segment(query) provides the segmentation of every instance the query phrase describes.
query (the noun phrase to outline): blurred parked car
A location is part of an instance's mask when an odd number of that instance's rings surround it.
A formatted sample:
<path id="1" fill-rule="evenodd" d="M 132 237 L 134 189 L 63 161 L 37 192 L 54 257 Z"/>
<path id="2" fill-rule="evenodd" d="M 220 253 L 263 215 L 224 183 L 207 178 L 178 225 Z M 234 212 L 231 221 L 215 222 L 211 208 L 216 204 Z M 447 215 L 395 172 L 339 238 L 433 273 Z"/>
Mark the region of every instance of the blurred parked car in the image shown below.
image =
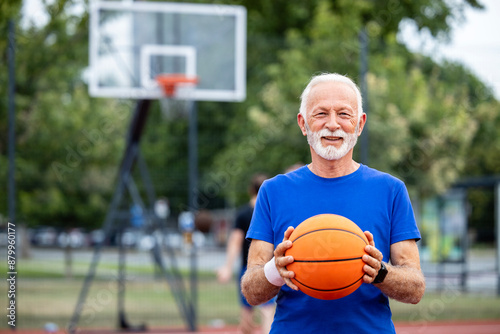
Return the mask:
<path id="1" fill-rule="evenodd" d="M 31 233 L 31 244 L 36 246 L 47 247 L 57 246 L 57 242 L 58 232 L 54 227 L 41 226 L 34 229 Z"/>
<path id="2" fill-rule="evenodd" d="M 103 230 L 101 229 L 96 229 L 98 230 L 94 230 L 89 233 L 89 241 L 91 246 L 94 246 L 102 242 L 104 242 L 105 234 Z"/>
<path id="3" fill-rule="evenodd" d="M 58 246 L 64 248 L 68 247 L 73 248 L 80 248 L 89 246 L 88 238 L 87 234 L 83 230 L 78 228 L 74 228 L 66 232 L 61 232 L 57 238 L 57 242 Z"/>

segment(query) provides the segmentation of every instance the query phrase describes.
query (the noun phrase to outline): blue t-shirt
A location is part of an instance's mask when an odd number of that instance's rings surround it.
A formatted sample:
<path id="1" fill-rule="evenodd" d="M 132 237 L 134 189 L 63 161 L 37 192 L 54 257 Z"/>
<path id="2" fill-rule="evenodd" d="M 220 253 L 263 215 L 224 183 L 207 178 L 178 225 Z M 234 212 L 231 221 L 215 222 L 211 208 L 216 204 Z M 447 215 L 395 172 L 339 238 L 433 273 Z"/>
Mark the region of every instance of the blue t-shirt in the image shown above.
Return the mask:
<path id="1" fill-rule="evenodd" d="M 287 227 L 291 226 L 296 227 L 303 221 L 315 215 L 329 213 L 344 216 L 356 223 L 364 231 L 370 231 L 374 236 L 375 246 L 383 253 L 384 261 L 389 262 L 390 245 L 400 241 L 412 239 L 419 240 L 420 236 L 407 190 L 403 182 L 396 178 L 361 164 L 356 171 L 346 176 L 328 179 L 317 176 L 306 166 L 285 175 L 279 175 L 264 182 L 260 189 L 247 238 L 262 240 L 277 245 L 282 242 Z M 277 300 L 277 307 L 271 333 L 283 333 L 291 330 L 296 333 L 395 333 L 388 298 L 375 286 L 363 283 L 355 292 L 343 298 L 335 300 L 321 300 L 313 298 L 299 291 L 293 291 L 286 285 L 281 288 Z"/>

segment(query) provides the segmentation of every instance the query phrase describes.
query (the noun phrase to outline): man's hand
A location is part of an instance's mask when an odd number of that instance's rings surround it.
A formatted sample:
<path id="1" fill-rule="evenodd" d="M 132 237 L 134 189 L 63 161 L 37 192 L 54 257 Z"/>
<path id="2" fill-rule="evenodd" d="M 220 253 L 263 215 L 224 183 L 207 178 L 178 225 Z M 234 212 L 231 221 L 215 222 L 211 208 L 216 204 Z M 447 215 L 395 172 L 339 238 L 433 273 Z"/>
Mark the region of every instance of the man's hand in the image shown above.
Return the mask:
<path id="1" fill-rule="evenodd" d="M 226 262 L 222 267 L 217 270 L 218 281 L 222 283 L 226 283 L 232 278 L 233 274 L 233 265 L 240 254 L 242 246 L 244 242 L 245 232 L 238 228 L 234 228 L 230 234 L 227 245 L 226 256 Z"/>
<path id="2" fill-rule="evenodd" d="M 388 274 L 383 282 L 375 285 L 378 288 L 388 297 L 404 303 L 410 303 L 415 304 L 420 301 L 425 291 L 425 279 L 421 271 L 418 248 L 415 240 L 404 240 L 391 245 L 390 254 L 390 264 L 386 264 Z M 375 246 L 373 236 L 369 231 L 364 231 L 369 243 L 365 248 L 366 254 L 362 258 L 365 263 L 363 269 L 365 273 L 362 280 L 366 283 L 373 283 L 381 267 L 381 262 L 383 258 L 382 254 Z"/>
<path id="3" fill-rule="evenodd" d="M 284 280 L 287 286 L 294 290 L 298 291 L 298 287 L 294 284 L 293 284 L 291 280 L 296 274 L 292 271 L 288 271 L 286 268 L 287 265 L 292 264 L 294 260 L 292 256 L 285 256 L 286 250 L 292 247 L 292 243 L 289 239 L 290 235 L 295 229 L 291 226 L 285 231 L 283 241 L 278 245 L 274 251 L 274 256 L 277 269 L 280 275 Z"/>
<path id="4" fill-rule="evenodd" d="M 365 273 L 363 277 L 363 281 L 368 284 L 372 283 L 375 279 L 381 267 L 381 262 L 383 258 L 383 254 L 376 248 L 373 236 L 369 231 L 365 231 L 364 233 L 368 240 L 369 245 L 365 246 L 365 252 L 368 254 L 363 255 L 362 259 L 365 263 L 363 269 Z"/>
<path id="5" fill-rule="evenodd" d="M 219 282 L 222 283 L 227 283 L 232 277 L 233 273 L 231 269 L 226 266 L 221 266 L 217 271 L 217 277 Z"/>

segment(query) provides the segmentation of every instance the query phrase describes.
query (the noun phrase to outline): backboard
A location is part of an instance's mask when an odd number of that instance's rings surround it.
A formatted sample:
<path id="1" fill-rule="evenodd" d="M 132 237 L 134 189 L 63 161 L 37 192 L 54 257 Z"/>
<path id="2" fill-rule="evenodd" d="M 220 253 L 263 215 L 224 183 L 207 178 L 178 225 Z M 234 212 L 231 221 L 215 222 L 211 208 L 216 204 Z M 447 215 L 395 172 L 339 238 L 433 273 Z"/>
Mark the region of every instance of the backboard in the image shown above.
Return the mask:
<path id="1" fill-rule="evenodd" d="M 198 77 L 198 85 L 186 96 L 182 96 L 182 89 L 177 97 L 201 101 L 243 101 L 246 96 L 246 9 L 241 6 L 177 3 L 167 2 L 91 1 L 90 5 L 89 82 L 89 92 L 91 96 L 139 99 L 158 99 L 163 97 L 162 89 L 156 81 L 156 76 L 163 74 L 181 74 Z"/>

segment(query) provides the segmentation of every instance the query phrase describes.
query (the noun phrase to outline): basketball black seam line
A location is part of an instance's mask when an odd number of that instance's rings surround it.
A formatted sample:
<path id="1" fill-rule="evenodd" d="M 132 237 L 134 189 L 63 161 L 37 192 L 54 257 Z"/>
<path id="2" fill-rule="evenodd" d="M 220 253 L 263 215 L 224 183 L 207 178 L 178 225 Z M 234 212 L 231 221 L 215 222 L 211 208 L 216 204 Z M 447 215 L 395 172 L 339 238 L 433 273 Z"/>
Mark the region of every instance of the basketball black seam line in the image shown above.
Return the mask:
<path id="1" fill-rule="evenodd" d="M 336 291 L 343 290 L 352 286 L 357 283 L 363 278 L 364 274 L 359 279 L 354 282 L 353 283 L 341 288 L 333 289 L 320 289 L 311 287 L 294 278 L 293 279 L 303 286 L 312 290 L 326 292 L 331 292 Z"/>
<path id="2" fill-rule="evenodd" d="M 323 260 L 295 260 L 294 258 L 294 264 L 295 262 L 306 263 L 321 263 L 326 262 L 324 263 L 331 262 L 337 262 L 348 261 L 359 260 L 363 258 L 361 257 L 356 257 L 354 258 L 339 259 Z"/>
<path id="3" fill-rule="evenodd" d="M 315 232 L 324 231 L 341 231 L 352 234 L 360 239 L 367 245 L 369 244 L 362 238 L 362 237 L 355 233 L 351 231 L 338 228 L 326 228 L 322 229 L 319 229 L 307 232 L 307 233 L 301 235 L 291 242 L 295 242 L 301 238 L 307 235 Z"/>

